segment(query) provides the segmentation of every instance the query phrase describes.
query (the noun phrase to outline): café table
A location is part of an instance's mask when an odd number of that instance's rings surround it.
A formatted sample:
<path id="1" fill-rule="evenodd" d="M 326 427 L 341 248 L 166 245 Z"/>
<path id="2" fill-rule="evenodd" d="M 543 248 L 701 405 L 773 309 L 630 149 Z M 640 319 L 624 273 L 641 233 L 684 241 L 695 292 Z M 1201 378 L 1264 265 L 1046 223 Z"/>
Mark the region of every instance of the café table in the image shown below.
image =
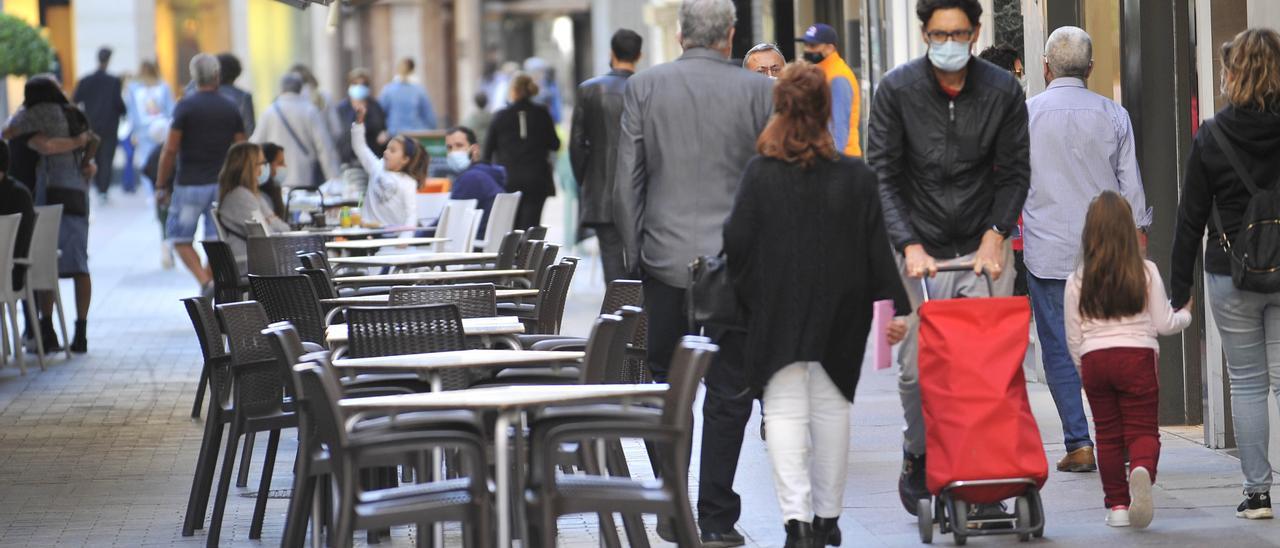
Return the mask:
<path id="1" fill-rule="evenodd" d="M 510 278 L 528 277 L 533 274 L 533 270 L 515 269 L 501 270 L 435 271 L 338 277 L 333 280 L 335 286 L 343 287 L 442 284 L 462 282 L 476 282 L 502 280 Z"/>
<path id="2" fill-rule="evenodd" d="M 329 259 L 334 266 L 355 267 L 381 267 L 390 268 L 392 272 L 421 268 L 454 266 L 461 265 L 480 265 L 495 262 L 499 255 L 495 253 L 463 252 L 430 252 L 426 253 L 401 253 L 352 257 L 344 257 Z"/>
<path id="3" fill-rule="evenodd" d="M 469 337 L 477 337 L 487 346 L 491 346 L 495 342 L 503 342 L 512 348 L 521 348 L 515 336 L 524 333 L 524 327 L 517 317 L 511 316 L 499 316 L 482 318 L 464 318 L 462 322 L 465 335 Z M 326 327 L 326 340 L 330 348 L 336 351 L 340 348 L 346 346 L 349 340 L 348 324 L 333 324 Z"/>
<path id="4" fill-rule="evenodd" d="M 325 243 L 328 250 L 345 251 L 372 251 L 384 248 L 405 246 L 409 247 L 424 246 L 447 242 L 449 238 L 431 237 L 402 237 L 398 238 L 382 238 L 333 241 Z"/>
<path id="5" fill-rule="evenodd" d="M 417 230 L 416 227 L 381 227 L 377 228 L 365 227 L 350 227 L 346 228 L 336 227 L 308 227 L 303 229 L 276 233 L 275 235 L 293 236 L 304 235 L 323 235 L 326 239 L 349 238 L 367 238 Z"/>
<path id="6" fill-rule="evenodd" d="M 498 412 L 494 427 L 496 502 L 498 518 L 498 546 L 505 548 L 511 546 L 511 464 L 508 449 L 507 430 L 528 410 L 551 406 L 579 405 L 606 402 L 617 402 L 627 405 L 663 398 L 668 388 L 667 384 L 589 384 L 583 385 L 533 386 L 512 386 L 437 392 L 344 399 L 339 402 L 340 407 L 347 415 L 346 420 L 349 427 L 368 414 L 390 415 L 394 421 L 395 414 L 418 411 L 460 409 Z"/>
<path id="7" fill-rule="evenodd" d="M 323 305 L 336 307 L 341 306 L 385 306 L 389 304 L 389 294 L 380 294 L 376 295 L 364 295 L 332 298 L 319 300 Z M 498 301 L 502 301 L 537 297 L 539 289 L 496 289 L 495 294 Z"/>

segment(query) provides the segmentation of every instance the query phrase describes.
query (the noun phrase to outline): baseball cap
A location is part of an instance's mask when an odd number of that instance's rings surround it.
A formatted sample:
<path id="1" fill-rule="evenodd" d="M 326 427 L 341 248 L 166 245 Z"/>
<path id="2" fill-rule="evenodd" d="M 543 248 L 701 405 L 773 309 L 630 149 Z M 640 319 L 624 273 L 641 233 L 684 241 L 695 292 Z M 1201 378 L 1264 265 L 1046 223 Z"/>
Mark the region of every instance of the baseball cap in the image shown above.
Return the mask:
<path id="1" fill-rule="evenodd" d="M 801 37 L 796 38 L 796 42 L 803 42 L 810 45 L 823 44 L 838 44 L 838 36 L 834 28 L 826 24 L 819 23 L 809 27 Z"/>

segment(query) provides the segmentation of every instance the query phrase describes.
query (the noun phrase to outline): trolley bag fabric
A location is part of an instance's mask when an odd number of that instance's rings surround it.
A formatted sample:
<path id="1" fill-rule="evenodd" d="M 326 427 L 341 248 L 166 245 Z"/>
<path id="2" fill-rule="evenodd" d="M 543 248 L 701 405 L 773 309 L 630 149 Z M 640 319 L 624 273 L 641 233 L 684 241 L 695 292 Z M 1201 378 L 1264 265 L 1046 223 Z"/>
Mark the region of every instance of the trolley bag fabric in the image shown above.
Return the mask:
<path id="1" fill-rule="evenodd" d="M 1038 428 L 1028 400 L 1022 364 L 1027 349 L 1031 310 L 1026 297 L 934 300 L 924 303 L 919 310 L 919 379 L 927 439 L 927 487 L 935 496 L 954 481 L 994 480 L 1032 478 L 1039 488 L 1048 478 L 1048 465 Z M 985 504 L 1020 495 L 1027 487 L 1023 485 L 957 487 L 953 492 L 968 503 Z"/>

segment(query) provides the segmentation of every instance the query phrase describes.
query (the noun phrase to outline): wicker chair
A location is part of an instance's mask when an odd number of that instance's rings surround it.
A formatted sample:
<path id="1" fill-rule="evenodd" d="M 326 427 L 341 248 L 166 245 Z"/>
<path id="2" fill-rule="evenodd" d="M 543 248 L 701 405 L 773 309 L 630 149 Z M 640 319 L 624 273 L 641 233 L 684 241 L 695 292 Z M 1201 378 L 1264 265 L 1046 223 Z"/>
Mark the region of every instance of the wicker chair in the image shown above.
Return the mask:
<path id="1" fill-rule="evenodd" d="M 543 245 L 539 254 L 536 249 L 526 269 L 533 271 L 533 276 L 530 281 L 531 287 L 538 288 L 543 288 L 543 279 L 549 266 L 553 265 L 559 253 L 560 246 L 548 243 Z"/>
<path id="2" fill-rule="evenodd" d="M 489 282 L 484 284 L 468 284 L 429 286 L 398 286 L 391 289 L 389 300 L 390 306 L 402 306 L 432 304 L 455 304 L 463 318 L 493 317 L 497 315 L 496 294 L 495 286 Z"/>
<path id="3" fill-rule="evenodd" d="M 373 307 L 352 307 L 347 309 L 349 338 L 346 356 L 354 358 L 397 355 L 462 350 L 467 349 L 461 316 L 457 306 L 452 304 L 432 305 Z M 442 386 L 447 390 L 465 388 L 471 383 L 471 373 L 467 370 L 447 370 L 442 375 Z"/>
<path id="4" fill-rule="evenodd" d="M 545 239 L 548 231 L 548 228 L 544 226 L 536 226 L 525 229 L 526 237 L 531 240 L 541 240 Z"/>
<path id="5" fill-rule="evenodd" d="M 248 273 L 259 275 L 288 275 L 294 273 L 296 268 L 303 266 L 298 256 L 299 253 L 314 252 L 325 253 L 324 237 L 320 235 L 300 235 L 256 237 L 248 237 Z"/>
<path id="6" fill-rule="evenodd" d="M 560 328 L 569 290 L 578 259 L 568 256 L 559 264 L 546 266 L 536 302 L 532 305 L 504 303 L 498 307 L 499 313 L 518 316 L 525 325 L 527 333 L 535 335 L 558 335 Z M 520 336 L 521 346 L 527 346 L 547 337 L 532 337 Z"/>
<path id="7" fill-rule="evenodd" d="M 292 275 L 270 276 L 249 275 L 252 296 L 264 307 L 270 322 L 290 322 L 298 331 L 303 341 L 318 346 L 310 351 L 323 349 L 325 345 L 325 314 L 319 302 L 312 279 L 304 275 Z"/>
<path id="8" fill-rule="evenodd" d="M 600 311 L 602 314 L 615 313 L 625 307 L 635 307 L 640 311 L 637 317 L 634 335 L 626 350 L 626 356 L 623 360 L 618 382 L 629 383 L 648 383 L 653 381 L 645 360 L 647 333 L 647 317 L 642 308 L 644 299 L 642 282 L 635 280 L 615 280 L 608 283 Z M 585 344 L 585 339 L 578 337 L 550 336 L 543 337 L 527 336 L 521 342 L 530 344 L 526 348 L 534 350 L 568 350 L 581 349 Z"/>
<path id="9" fill-rule="evenodd" d="M 210 547 L 217 546 L 234 468 L 237 442 L 242 435 L 259 432 L 270 432 L 254 513 L 249 534 L 250 539 L 260 539 L 268 493 L 282 429 L 297 427 L 297 416 L 284 405 L 284 384 L 275 354 L 268 339 L 261 333 L 268 325 L 266 313 L 261 304 L 254 301 L 217 305 L 217 315 L 228 340 L 232 358 L 232 405 L 233 411 L 207 542 Z M 247 452 L 244 458 L 248 460 L 251 454 Z"/>
<path id="10" fill-rule="evenodd" d="M 501 241 L 497 252 L 498 256 L 495 262 L 495 269 L 504 270 L 515 268 L 516 261 L 520 246 L 524 238 L 524 231 L 516 230 L 505 235 Z"/>
<path id="11" fill-rule="evenodd" d="M 675 518 L 679 546 L 699 546 L 698 530 L 691 511 L 687 478 L 693 420 L 692 405 L 699 383 L 718 349 L 704 338 L 686 337 L 677 348 L 673 360 L 671 385 L 665 397 L 660 418 L 656 422 L 593 417 L 584 421 L 536 420 L 531 424 L 530 475 L 526 496 L 531 524 L 537 530 L 533 538 L 535 545 L 554 546 L 557 538 L 556 518 L 564 514 L 629 512 L 650 513 Z M 593 475 L 556 475 L 560 444 L 569 441 L 619 438 L 639 438 L 660 443 L 671 450 L 660 451 L 659 460 L 662 482 Z"/>
<path id="12" fill-rule="evenodd" d="M 214 296 L 216 304 L 225 304 L 243 301 L 248 290 L 247 280 L 243 276 L 232 252 L 228 244 L 222 241 L 210 240 L 200 241 L 212 271 L 215 290 Z"/>
<path id="13" fill-rule="evenodd" d="M 210 391 L 208 411 L 205 420 L 205 428 L 185 515 L 182 536 L 193 536 L 194 530 L 202 527 L 214 476 L 224 428 L 232 417 L 230 372 L 231 356 L 227 352 L 213 307 L 208 298 L 194 297 L 183 300 L 201 346 L 204 362 L 193 418 L 198 418 L 198 407 L 202 401 L 206 382 Z"/>

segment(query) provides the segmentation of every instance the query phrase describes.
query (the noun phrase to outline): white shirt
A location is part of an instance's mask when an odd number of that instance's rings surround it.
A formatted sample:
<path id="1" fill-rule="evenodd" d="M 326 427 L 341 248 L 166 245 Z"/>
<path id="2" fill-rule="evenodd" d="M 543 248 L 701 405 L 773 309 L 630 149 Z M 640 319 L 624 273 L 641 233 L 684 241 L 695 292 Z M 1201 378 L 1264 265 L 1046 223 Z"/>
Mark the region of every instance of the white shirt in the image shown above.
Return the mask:
<path id="1" fill-rule="evenodd" d="M 353 124 L 351 129 L 352 133 L 352 147 L 363 168 L 370 176 L 361 214 L 364 220 L 380 224 L 385 227 L 411 227 L 417 225 L 416 202 L 417 181 L 407 173 L 387 171 L 383 163 L 368 146 L 364 137 L 365 129 L 363 124 Z"/>
<path id="2" fill-rule="evenodd" d="M 1110 348 L 1150 348 L 1159 352 L 1157 336 L 1175 334 L 1186 328 L 1192 320 L 1190 311 L 1185 308 L 1173 312 L 1156 264 L 1148 260 L 1144 262 L 1147 274 L 1148 284 L 1146 307 L 1141 313 L 1124 318 L 1099 320 L 1086 318 L 1080 314 L 1081 270 L 1070 274 L 1066 283 L 1064 302 L 1064 321 L 1069 350 L 1075 365 L 1080 366 L 1082 356 L 1092 351 Z"/>

